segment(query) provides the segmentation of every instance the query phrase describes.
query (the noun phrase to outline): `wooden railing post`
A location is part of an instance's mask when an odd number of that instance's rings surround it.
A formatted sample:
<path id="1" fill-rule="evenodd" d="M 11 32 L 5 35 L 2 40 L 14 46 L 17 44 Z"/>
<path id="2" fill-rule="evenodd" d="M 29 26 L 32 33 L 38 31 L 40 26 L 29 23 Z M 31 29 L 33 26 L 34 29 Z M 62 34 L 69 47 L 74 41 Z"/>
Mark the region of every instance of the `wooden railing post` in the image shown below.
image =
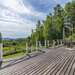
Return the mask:
<path id="1" fill-rule="evenodd" d="M 55 45 L 55 40 L 53 40 L 53 46 L 52 46 L 54 49 Z"/>
<path id="2" fill-rule="evenodd" d="M 50 46 L 49 41 L 50 40 L 47 40 L 48 48 Z"/>
<path id="3" fill-rule="evenodd" d="M 28 54 L 28 43 L 26 43 L 26 54 Z"/>
<path id="4" fill-rule="evenodd" d="M 38 49 L 38 41 L 36 39 L 36 52 Z"/>
<path id="5" fill-rule="evenodd" d="M 47 46 L 47 40 L 45 40 L 45 49 Z"/>

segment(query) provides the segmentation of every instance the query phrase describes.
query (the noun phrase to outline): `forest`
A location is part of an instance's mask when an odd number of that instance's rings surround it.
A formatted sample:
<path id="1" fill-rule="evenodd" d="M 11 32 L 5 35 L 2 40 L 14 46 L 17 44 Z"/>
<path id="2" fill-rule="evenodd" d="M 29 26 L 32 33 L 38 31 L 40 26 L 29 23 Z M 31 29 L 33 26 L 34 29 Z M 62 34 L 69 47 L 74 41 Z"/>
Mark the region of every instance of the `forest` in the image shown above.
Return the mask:
<path id="1" fill-rule="evenodd" d="M 29 43 L 29 41 L 33 44 L 35 44 L 36 39 L 37 41 L 41 41 L 41 44 L 43 42 L 44 44 L 44 40 L 49 40 L 50 41 L 59 39 L 64 40 L 70 40 L 68 41 L 73 40 L 74 42 L 75 38 L 75 1 L 71 1 L 73 2 L 69 2 L 66 4 L 65 5 L 63 8 L 60 4 L 55 5 L 57 6 L 53 8 L 54 12 L 53 13 L 49 13 L 49 15 L 47 15 L 46 19 L 42 21 L 39 20 L 36 25 L 36 29 L 34 30 L 32 30 L 32 32 L 31 36 L 30 36 L 27 38 Z"/>

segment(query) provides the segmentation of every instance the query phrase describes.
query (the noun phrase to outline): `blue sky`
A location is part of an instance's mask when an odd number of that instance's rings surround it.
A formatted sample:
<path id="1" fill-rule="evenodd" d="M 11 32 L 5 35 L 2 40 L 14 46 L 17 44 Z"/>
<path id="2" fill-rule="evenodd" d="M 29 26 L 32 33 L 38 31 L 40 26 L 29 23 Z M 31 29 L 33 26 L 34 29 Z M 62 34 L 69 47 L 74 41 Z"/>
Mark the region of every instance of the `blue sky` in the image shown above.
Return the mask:
<path id="1" fill-rule="evenodd" d="M 3 37 L 8 38 L 6 37 L 13 38 L 21 38 L 26 37 L 31 34 L 31 30 L 34 29 L 35 29 L 37 20 L 41 20 L 45 19 L 46 15 L 50 12 L 52 12 L 53 8 L 56 4 L 61 4 L 62 6 L 69 1 L 71 0 L 0 0 L 0 32 L 2 32 Z"/>

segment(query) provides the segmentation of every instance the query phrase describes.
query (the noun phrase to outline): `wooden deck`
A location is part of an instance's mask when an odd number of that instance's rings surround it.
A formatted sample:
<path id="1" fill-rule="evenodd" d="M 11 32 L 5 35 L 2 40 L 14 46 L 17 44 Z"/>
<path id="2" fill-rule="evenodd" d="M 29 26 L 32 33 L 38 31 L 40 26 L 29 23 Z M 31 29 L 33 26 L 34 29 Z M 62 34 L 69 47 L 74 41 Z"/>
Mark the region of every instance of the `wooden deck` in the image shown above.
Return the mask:
<path id="1" fill-rule="evenodd" d="M 32 58 L 28 60 L 23 61 L 14 65 L 12 65 L 1 70 L 0 71 L 0 75 L 75 75 L 75 51 L 73 50 L 68 50 L 62 47 L 60 48 L 54 49 L 50 49 L 50 51 L 48 51 L 48 52 Z"/>

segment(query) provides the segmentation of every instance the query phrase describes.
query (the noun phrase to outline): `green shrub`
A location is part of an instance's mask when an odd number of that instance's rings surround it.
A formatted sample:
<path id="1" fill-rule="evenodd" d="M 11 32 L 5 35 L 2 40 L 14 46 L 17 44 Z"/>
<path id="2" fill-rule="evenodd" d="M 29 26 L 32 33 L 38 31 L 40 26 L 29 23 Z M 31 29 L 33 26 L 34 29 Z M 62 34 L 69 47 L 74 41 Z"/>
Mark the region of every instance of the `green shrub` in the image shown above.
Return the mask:
<path id="1" fill-rule="evenodd" d="M 2 36 L 0 31 L 0 43 L 2 43 Z"/>

